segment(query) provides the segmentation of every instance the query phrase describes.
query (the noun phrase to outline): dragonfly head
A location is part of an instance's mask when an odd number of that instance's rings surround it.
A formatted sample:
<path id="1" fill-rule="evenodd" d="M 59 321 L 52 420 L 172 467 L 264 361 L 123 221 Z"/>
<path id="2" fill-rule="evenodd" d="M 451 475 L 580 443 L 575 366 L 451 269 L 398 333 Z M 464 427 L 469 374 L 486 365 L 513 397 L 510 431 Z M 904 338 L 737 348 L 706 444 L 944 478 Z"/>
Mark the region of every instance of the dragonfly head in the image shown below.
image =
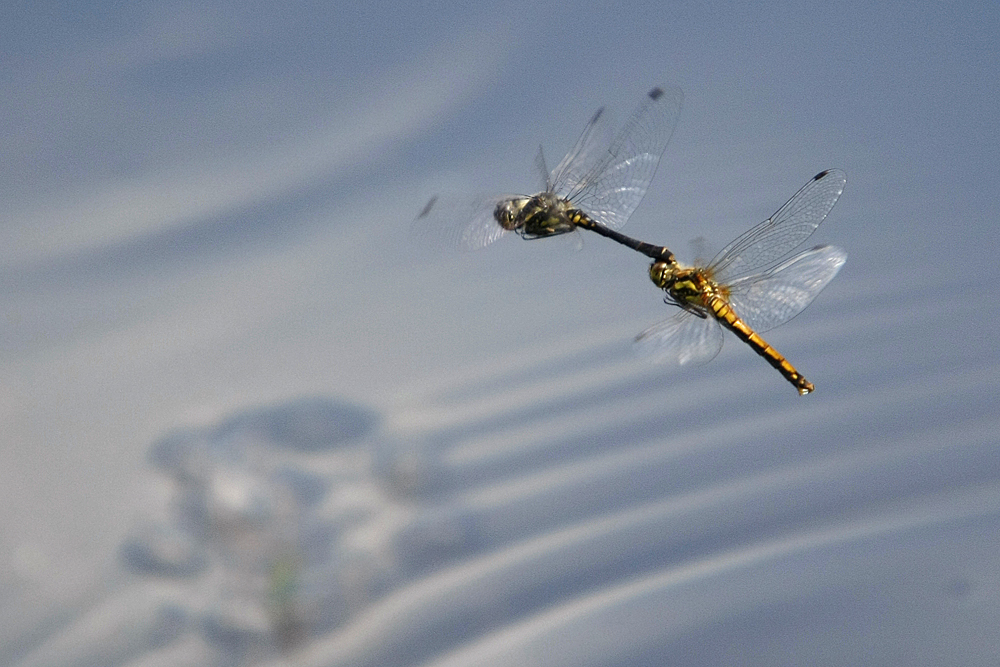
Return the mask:
<path id="1" fill-rule="evenodd" d="M 706 297 L 712 294 L 720 294 L 720 288 L 711 279 L 706 270 L 697 268 L 683 268 L 674 263 L 663 261 L 655 261 L 650 268 L 650 277 L 653 283 L 666 292 L 665 300 L 669 303 L 688 309 L 690 305 L 702 309 Z"/>
<path id="2" fill-rule="evenodd" d="M 652 282 L 658 287 L 662 289 L 667 289 L 674 279 L 676 264 L 669 263 L 665 261 L 654 261 L 651 265 L 649 271 L 649 275 Z"/>
<path id="3" fill-rule="evenodd" d="M 501 227 L 506 230 L 514 230 L 523 224 L 522 212 L 531 198 L 523 197 L 501 200 L 494 209 L 494 218 Z"/>

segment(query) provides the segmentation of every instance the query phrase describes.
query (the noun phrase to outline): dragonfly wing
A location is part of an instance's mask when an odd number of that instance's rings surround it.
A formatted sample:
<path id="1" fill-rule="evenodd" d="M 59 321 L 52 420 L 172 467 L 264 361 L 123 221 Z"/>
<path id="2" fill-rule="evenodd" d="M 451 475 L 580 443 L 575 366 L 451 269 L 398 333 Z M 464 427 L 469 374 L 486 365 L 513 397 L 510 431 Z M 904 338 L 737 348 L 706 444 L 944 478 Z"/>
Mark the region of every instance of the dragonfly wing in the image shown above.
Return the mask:
<path id="1" fill-rule="evenodd" d="M 485 247 L 499 239 L 507 231 L 501 226 L 494 216 L 495 207 L 500 200 L 493 199 L 485 202 L 481 202 L 474 207 L 474 212 L 468 222 L 462 229 L 457 241 L 459 248 L 465 250 L 475 250 Z"/>
<path id="2" fill-rule="evenodd" d="M 506 232 L 494 218 L 494 211 L 498 203 L 511 197 L 496 197 L 467 200 L 433 196 L 411 225 L 411 237 L 418 242 L 437 245 L 442 244 L 466 250 L 475 250 L 486 246 L 500 238 Z"/>
<path id="3" fill-rule="evenodd" d="M 541 186 L 545 192 L 551 189 L 551 179 L 547 168 L 547 164 L 544 155 L 543 147 L 539 146 L 535 161 L 536 170 L 540 177 Z"/>
<path id="4" fill-rule="evenodd" d="M 788 321 L 805 309 L 839 271 L 846 260 L 846 251 L 833 246 L 819 246 L 808 251 L 801 253 L 765 272 L 729 285 L 729 302 L 738 316 L 750 327 L 759 332 L 764 332 Z"/>
<path id="5" fill-rule="evenodd" d="M 700 318 L 686 311 L 682 311 L 640 333 L 635 340 L 635 347 L 641 354 L 650 356 L 656 362 L 678 365 L 706 363 L 715 357 L 722 348 L 723 340 L 722 328 L 713 317 Z"/>
<path id="6" fill-rule="evenodd" d="M 710 264 L 715 279 L 721 283 L 732 283 L 776 262 L 800 245 L 813 233 L 827 216 L 842 192 L 846 183 L 846 175 L 843 171 L 832 169 L 819 173 L 804 186 L 770 218 L 754 227 L 724 248 Z"/>
<path id="7" fill-rule="evenodd" d="M 601 107 L 594 115 L 573 147 L 550 174 L 543 172 L 547 189 L 561 197 L 580 188 L 588 175 L 604 157 L 611 142 L 611 131 L 607 121 L 607 115 Z"/>
<path id="8" fill-rule="evenodd" d="M 609 227 L 618 228 L 625 224 L 643 198 L 655 173 L 662 154 L 674 130 L 679 116 L 683 95 L 678 87 L 654 88 L 648 93 L 600 160 L 594 164 L 583 178 L 570 182 L 556 181 L 556 194 L 568 199 Z"/>

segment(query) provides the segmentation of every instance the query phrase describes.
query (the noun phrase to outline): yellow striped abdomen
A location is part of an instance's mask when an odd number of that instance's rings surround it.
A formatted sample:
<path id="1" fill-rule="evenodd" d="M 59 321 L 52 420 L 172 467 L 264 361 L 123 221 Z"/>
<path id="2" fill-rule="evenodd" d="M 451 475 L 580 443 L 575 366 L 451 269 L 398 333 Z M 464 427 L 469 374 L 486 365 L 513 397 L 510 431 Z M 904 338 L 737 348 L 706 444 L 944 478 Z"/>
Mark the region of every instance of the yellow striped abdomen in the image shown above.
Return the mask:
<path id="1" fill-rule="evenodd" d="M 716 295 L 711 295 L 707 297 L 705 305 L 710 309 L 719 322 L 752 348 L 796 387 L 801 396 L 814 391 L 814 385 L 808 381 L 774 348 L 743 322 L 724 299 Z"/>

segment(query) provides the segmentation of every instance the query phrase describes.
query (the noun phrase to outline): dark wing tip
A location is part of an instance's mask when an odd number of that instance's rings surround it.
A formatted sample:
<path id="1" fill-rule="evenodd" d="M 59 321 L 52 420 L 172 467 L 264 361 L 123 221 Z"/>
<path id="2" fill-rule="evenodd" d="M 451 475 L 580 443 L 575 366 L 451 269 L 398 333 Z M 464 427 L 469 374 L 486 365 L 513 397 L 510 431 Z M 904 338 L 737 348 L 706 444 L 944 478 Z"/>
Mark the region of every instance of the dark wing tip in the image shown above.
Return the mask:
<path id="1" fill-rule="evenodd" d="M 826 169 L 813 177 L 813 181 L 819 180 L 828 176 L 835 173 L 843 173 L 838 169 Z"/>
<path id="2" fill-rule="evenodd" d="M 438 194 L 431 197 L 431 198 L 423 208 L 417 218 L 418 219 L 425 217 L 429 214 L 432 209 L 438 198 Z"/>
<path id="3" fill-rule="evenodd" d="M 664 93 L 663 89 L 659 87 L 655 87 L 648 93 L 648 97 L 655 101 L 661 97 Z"/>

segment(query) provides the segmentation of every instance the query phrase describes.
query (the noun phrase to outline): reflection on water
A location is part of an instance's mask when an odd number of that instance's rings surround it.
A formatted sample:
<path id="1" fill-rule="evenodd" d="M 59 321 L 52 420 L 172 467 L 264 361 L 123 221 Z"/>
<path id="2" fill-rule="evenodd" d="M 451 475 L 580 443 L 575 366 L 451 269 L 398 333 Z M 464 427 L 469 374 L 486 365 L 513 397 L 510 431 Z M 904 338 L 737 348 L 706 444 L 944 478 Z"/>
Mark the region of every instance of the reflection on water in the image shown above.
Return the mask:
<path id="1" fill-rule="evenodd" d="M 186 609 L 192 630 L 228 660 L 250 660 L 291 648 L 341 623 L 359 597 L 366 597 L 367 581 L 354 581 L 350 591 L 342 575 L 348 571 L 339 561 L 346 555 L 337 551 L 343 536 L 379 511 L 379 496 L 367 478 L 363 443 L 377 425 L 376 417 L 367 411 L 330 400 L 313 398 L 241 414 L 212 427 L 174 431 L 153 445 L 149 459 L 157 475 L 169 482 L 165 506 L 151 508 L 162 518 L 137 527 L 120 551 L 125 567 L 146 577 L 169 581 L 199 603 Z"/>
<path id="2" fill-rule="evenodd" d="M 827 305 L 823 356 L 812 355 L 811 365 L 824 388 L 808 401 L 793 401 L 753 359 L 735 356 L 708 369 L 672 374 L 606 350 L 547 361 L 543 370 L 496 372 L 463 388 L 445 386 L 414 397 L 398 415 L 381 415 L 328 398 L 312 398 L 246 412 L 209 427 L 178 429 L 151 445 L 149 460 L 150 505 L 119 550 L 126 582 L 43 636 L 18 665 L 424 665 L 883 664 L 990 664 L 1000 635 L 996 611 L 1000 590 L 1000 476 L 990 386 L 997 369 L 966 368 L 945 354 L 916 368 L 898 362 L 921 344 L 919 331 L 903 327 L 883 353 L 861 361 L 853 353 L 857 330 L 869 330 L 876 312 L 858 314 L 847 298 Z M 904 323 L 927 308 L 955 308 L 946 289 L 925 292 L 896 314 Z M 872 383 L 863 390 L 849 378 L 864 371 Z"/>

